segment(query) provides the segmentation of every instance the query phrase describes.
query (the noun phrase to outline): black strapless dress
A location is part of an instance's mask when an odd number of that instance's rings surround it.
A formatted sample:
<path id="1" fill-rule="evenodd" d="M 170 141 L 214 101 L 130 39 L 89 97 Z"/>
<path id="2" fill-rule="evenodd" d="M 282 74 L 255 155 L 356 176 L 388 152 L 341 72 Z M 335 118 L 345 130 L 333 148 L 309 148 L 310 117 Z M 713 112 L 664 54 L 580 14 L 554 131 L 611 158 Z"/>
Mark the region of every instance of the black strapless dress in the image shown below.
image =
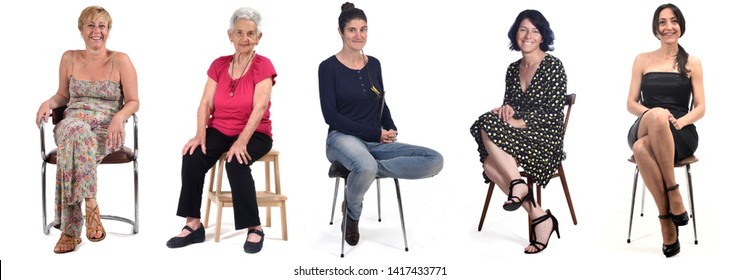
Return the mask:
<path id="1" fill-rule="evenodd" d="M 692 84 L 689 78 L 681 74 L 673 72 L 651 72 L 646 74 L 642 77 L 640 103 L 649 108 L 667 108 L 676 119 L 686 115 L 691 108 Z M 698 145 L 698 136 L 695 125 L 691 124 L 678 131 L 670 122 L 670 126 L 675 144 L 675 161 L 680 160 L 693 155 Z M 639 125 L 641 118 L 640 116 L 632 126 L 627 136 L 629 147 L 632 148 L 637 139 Z"/>

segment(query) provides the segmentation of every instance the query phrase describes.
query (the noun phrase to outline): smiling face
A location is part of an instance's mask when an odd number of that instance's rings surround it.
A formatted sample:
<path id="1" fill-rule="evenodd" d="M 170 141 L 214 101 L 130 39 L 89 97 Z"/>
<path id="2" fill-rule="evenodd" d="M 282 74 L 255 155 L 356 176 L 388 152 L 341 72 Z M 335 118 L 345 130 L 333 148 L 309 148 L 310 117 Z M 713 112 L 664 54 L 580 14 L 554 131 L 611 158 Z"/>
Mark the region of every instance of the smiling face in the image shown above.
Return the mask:
<path id="1" fill-rule="evenodd" d="M 516 37 L 518 46 L 522 53 L 530 53 L 536 51 L 540 49 L 540 45 L 542 41 L 542 35 L 534 24 L 527 18 L 522 20 L 519 26 Z"/>
<path id="2" fill-rule="evenodd" d="M 664 8 L 659 14 L 658 22 L 657 26 L 656 35 L 663 43 L 672 44 L 676 43 L 682 32 L 678 19 L 674 11 L 669 8 Z"/>
<path id="3" fill-rule="evenodd" d="M 260 40 L 262 35 L 262 34 L 257 31 L 257 25 L 253 20 L 239 19 L 234 25 L 233 29 L 229 31 L 229 37 L 234 46 L 236 53 L 251 53 Z"/>
<path id="4" fill-rule="evenodd" d="M 107 17 L 103 16 L 97 16 L 92 20 L 86 23 L 82 26 L 80 31 L 83 38 L 87 47 L 91 49 L 99 49 L 104 48 L 109 34 L 109 21 Z"/>
<path id="5" fill-rule="evenodd" d="M 363 49 L 366 43 L 367 37 L 367 24 L 365 20 L 359 19 L 353 19 L 346 24 L 343 30 L 338 30 L 340 31 L 343 42 L 345 48 L 348 48 L 354 51 L 359 51 Z"/>

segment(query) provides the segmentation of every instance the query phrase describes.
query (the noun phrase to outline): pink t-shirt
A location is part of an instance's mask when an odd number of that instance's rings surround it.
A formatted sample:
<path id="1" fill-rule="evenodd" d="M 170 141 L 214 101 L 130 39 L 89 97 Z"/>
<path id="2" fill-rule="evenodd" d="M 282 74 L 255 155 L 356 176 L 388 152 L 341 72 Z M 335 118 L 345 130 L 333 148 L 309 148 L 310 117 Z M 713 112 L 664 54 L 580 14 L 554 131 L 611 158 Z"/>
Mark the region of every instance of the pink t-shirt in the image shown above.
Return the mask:
<path id="1" fill-rule="evenodd" d="M 233 55 L 220 57 L 213 61 L 207 73 L 210 78 L 217 82 L 217 86 L 214 98 L 214 109 L 208 123 L 208 127 L 212 127 L 224 134 L 231 137 L 239 135 L 243 130 L 253 110 L 254 91 L 256 84 L 266 79 L 271 78 L 274 86 L 277 74 L 271 62 L 268 58 L 255 54 L 251 65 L 246 73 L 238 80 L 233 80 L 234 87 L 233 96 L 230 95 L 232 82 L 228 71 Z M 272 137 L 271 128 L 270 112 L 271 102 L 270 102 L 255 132 L 263 133 Z"/>

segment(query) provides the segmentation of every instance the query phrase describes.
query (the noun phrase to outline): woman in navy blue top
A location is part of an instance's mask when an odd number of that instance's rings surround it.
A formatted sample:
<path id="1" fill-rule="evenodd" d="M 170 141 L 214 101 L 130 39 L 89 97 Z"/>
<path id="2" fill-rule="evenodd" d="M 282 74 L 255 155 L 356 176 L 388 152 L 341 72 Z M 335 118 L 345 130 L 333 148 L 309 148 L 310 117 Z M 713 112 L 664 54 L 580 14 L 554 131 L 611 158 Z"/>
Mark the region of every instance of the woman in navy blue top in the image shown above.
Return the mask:
<path id="1" fill-rule="evenodd" d="M 343 41 L 343 47 L 341 51 L 322 62 L 319 67 L 319 86 L 322 111 L 325 121 L 329 126 L 326 147 L 326 154 L 329 161 L 340 163 L 350 171 L 347 181 L 347 197 L 345 202 L 348 213 L 345 238 L 348 244 L 355 245 L 359 242 L 358 220 L 361 214 L 363 197 L 376 177 L 387 177 L 407 179 L 427 178 L 438 174 L 443 166 L 443 157 L 437 152 L 428 148 L 396 142 L 398 133 L 388 106 L 384 103 L 384 87 L 382 79 L 380 62 L 376 58 L 364 55 L 363 50 L 367 37 L 367 18 L 362 10 L 347 2 L 342 5 L 342 12 L 339 18 L 339 32 Z"/>

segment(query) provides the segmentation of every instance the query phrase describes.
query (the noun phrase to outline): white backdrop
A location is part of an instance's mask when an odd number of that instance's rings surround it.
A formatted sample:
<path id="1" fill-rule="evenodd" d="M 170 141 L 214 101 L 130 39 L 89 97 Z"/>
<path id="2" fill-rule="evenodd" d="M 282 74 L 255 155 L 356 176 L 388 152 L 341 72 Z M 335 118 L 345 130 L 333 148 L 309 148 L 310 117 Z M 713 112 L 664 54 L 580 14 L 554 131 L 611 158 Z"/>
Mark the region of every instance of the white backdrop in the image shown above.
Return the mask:
<path id="1" fill-rule="evenodd" d="M 151 271 L 163 276 L 212 275 L 272 275 L 279 279 L 289 278 L 298 267 L 344 267 L 385 269 L 392 266 L 445 266 L 450 279 L 522 275 L 526 278 L 554 275 L 582 278 L 596 272 L 620 275 L 669 273 L 670 279 L 729 269 L 722 265 L 735 249 L 733 199 L 736 194 L 730 163 L 737 155 L 728 132 L 720 131 L 730 123 L 725 120 L 736 101 L 732 70 L 738 61 L 731 51 L 737 44 L 730 17 L 714 11 L 734 11 L 737 5 L 724 1 L 676 1 L 687 19 L 687 33 L 679 42 L 703 63 L 707 109 L 705 117 L 697 124 L 701 140 L 697 154 L 701 160 L 693 169 L 700 245 L 693 245 L 692 224 L 682 230 L 683 253 L 666 262 L 660 252 L 661 237 L 651 196 L 647 197 L 645 217 L 636 219 L 632 243 L 626 243 L 633 165 L 627 162 L 626 133 L 634 118 L 625 107 L 633 57 L 660 47 L 651 32 L 651 15 L 662 1 L 517 1 L 508 3 L 465 0 L 438 2 L 420 1 L 355 1 L 368 14 L 369 36 L 365 52 L 381 60 L 388 102 L 403 141 L 437 149 L 445 158 L 445 169 L 433 179 L 401 182 L 410 250 L 404 253 L 391 180 L 383 181 L 383 222 L 377 223 L 374 188 L 368 193 L 361 225 L 362 241 L 340 260 L 339 225 L 328 226 L 333 182 L 325 176 L 329 165 L 324 154 L 325 129 L 318 99 L 317 64 L 342 48 L 336 25 L 342 1 L 76 1 L 4 1 L 0 6 L 0 23 L 3 39 L 0 55 L 0 76 L 6 107 L 0 111 L 6 160 L 2 161 L 2 212 L 5 218 L 0 231 L 0 257 L 3 261 L 2 277 L 25 278 L 70 272 L 115 279 Z M 59 232 L 46 237 L 40 231 L 38 132 L 32 121 L 40 103 L 56 91 L 59 59 L 65 50 L 85 48 L 75 24 L 82 8 L 94 4 L 104 6 L 114 18 L 108 48 L 128 53 L 138 71 L 140 106 L 141 233 L 130 236 L 128 227 L 104 221 L 110 236 L 98 245 L 85 240 L 75 253 L 60 256 L 51 253 Z M 245 233 L 233 231 L 232 212 L 224 211 L 223 241 L 214 244 L 211 225 L 206 243 L 172 251 L 163 244 L 179 231 L 184 219 L 174 216 L 180 187 L 180 149 L 195 132 L 195 115 L 211 60 L 234 51 L 226 36 L 230 14 L 240 6 L 251 6 L 262 12 L 264 36 L 256 52 L 271 59 L 278 73 L 272 99 L 274 147 L 280 151 L 283 192 L 288 196 L 289 242 L 279 241 L 279 221 L 267 233 L 264 252 L 247 256 L 241 249 Z M 505 69 L 521 55 L 508 50 L 507 32 L 519 11 L 530 8 L 540 10 L 549 20 L 556 37 L 553 54 L 563 61 L 569 80 L 569 92 L 578 94 L 565 141 L 565 168 L 579 223 L 573 226 L 557 180 L 544 191 L 544 205 L 559 217 L 562 239 L 554 239 L 543 255 L 525 256 L 520 252 L 528 242 L 524 211 L 509 213 L 500 210 L 504 197 L 496 190 L 483 232 L 475 230 L 487 187 L 483 182 L 475 144 L 468 131 L 471 124 L 481 113 L 502 103 Z M 99 200 L 102 212 L 131 216 L 130 166 L 101 166 Z M 687 203 L 687 191 L 683 169 L 676 171 Z M 258 187 L 261 182 L 260 166 L 254 167 Z M 49 184 L 53 185 L 54 166 L 50 166 Z M 127 267 L 128 272 L 115 271 L 116 266 Z"/>

